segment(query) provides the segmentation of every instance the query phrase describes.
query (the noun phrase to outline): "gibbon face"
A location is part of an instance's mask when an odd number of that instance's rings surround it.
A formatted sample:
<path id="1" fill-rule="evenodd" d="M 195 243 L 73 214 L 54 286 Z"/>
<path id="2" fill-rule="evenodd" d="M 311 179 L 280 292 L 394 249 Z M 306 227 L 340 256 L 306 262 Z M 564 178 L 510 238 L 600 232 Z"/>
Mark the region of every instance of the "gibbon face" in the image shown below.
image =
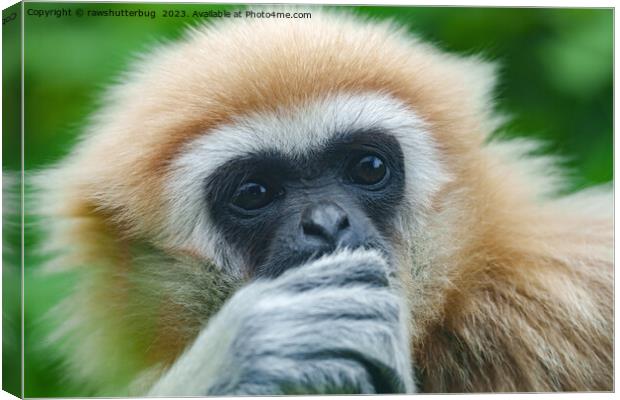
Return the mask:
<path id="1" fill-rule="evenodd" d="M 387 134 L 372 132 L 344 132 L 333 136 L 321 146 L 301 154 L 287 156 L 276 149 L 268 149 L 234 158 L 219 168 L 220 172 L 207 179 L 206 194 L 210 216 L 227 241 L 245 256 L 243 265 L 251 275 L 276 277 L 287 269 L 299 265 L 313 257 L 329 253 L 340 247 L 352 248 L 365 247 L 385 249 L 386 245 L 381 235 L 389 235 L 391 226 L 404 192 L 404 169 L 401 149 L 397 141 Z"/>
<path id="2" fill-rule="evenodd" d="M 157 395 L 363 393 L 428 391 L 432 392 L 586 390 L 609 390 L 612 380 L 612 218 L 608 192 L 592 191 L 555 200 L 553 193 L 558 186 L 547 159 L 528 154 L 536 147 L 523 141 L 506 143 L 488 139 L 502 121 L 493 112 L 490 96 L 494 83 L 494 66 L 475 57 L 457 57 L 421 42 L 393 24 L 360 20 L 351 16 L 314 11 L 311 19 L 230 20 L 189 30 L 185 38 L 145 54 L 104 99 L 104 104 L 70 156 L 40 176 L 41 212 L 49 217 L 49 247 L 61 249 L 54 263 L 81 273 L 75 293 L 66 299 L 59 336 L 70 338 L 65 356 L 75 381 L 97 382 L 99 395 L 149 393 Z"/>
<path id="3" fill-rule="evenodd" d="M 409 210 L 404 199 L 407 185 L 415 185 L 418 197 L 426 196 L 423 178 L 426 170 L 441 176 L 431 140 L 415 113 L 406 110 L 401 103 L 386 95 L 359 94 L 334 96 L 304 104 L 276 115 L 258 114 L 233 122 L 187 144 L 187 151 L 173 163 L 173 177 L 169 191 L 178 197 L 174 200 L 180 204 L 196 204 L 195 221 L 205 220 L 196 231 L 189 234 L 196 243 L 208 243 L 209 236 L 216 236 L 214 247 L 220 238 L 232 249 L 218 264 L 241 268 L 244 276 L 277 276 L 287 269 L 340 248 L 373 248 L 390 255 L 394 250 L 391 244 L 400 241 L 404 233 L 397 230 L 403 211 Z M 404 159 L 414 151 L 420 154 L 407 166 Z M 408 138 L 409 132 L 414 132 L 414 138 Z M 205 248 L 210 255 L 216 252 Z"/>

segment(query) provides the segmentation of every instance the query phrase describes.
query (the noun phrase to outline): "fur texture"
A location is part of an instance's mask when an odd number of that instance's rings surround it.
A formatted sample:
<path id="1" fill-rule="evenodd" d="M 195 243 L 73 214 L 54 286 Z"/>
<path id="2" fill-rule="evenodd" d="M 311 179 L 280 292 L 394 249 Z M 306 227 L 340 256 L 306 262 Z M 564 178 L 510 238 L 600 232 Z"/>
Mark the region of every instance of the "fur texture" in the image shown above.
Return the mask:
<path id="1" fill-rule="evenodd" d="M 214 318 L 191 346 L 149 392 L 148 396 L 215 395 L 249 395 L 351 393 L 390 393 L 394 390 L 409 393 L 414 391 L 410 354 L 402 354 L 402 349 L 407 348 L 408 330 L 402 320 L 407 321 L 407 308 L 397 282 L 390 282 L 393 275 L 380 253 L 359 249 L 355 251 L 341 251 L 290 270 L 278 279 L 254 282 L 238 291 Z M 380 377 L 382 384 L 375 384 Z"/>
<path id="2" fill-rule="evenodd" d="M 74 269 L 80 276 L 79 284 L 61 308 L 65 321 L 55 337 L 67 344 L 67 363 L 74 378 L 91 383 L 100 395 L 139 393 L 188 346 L 206 321 L 244 280 L 224 273 L 214 254 L 190 241 L 192 220 L 176 205 L 168 190 L 183 184 L 174 174 L 207 137 L 260 115 L 278 124 L 281 118 L 298 118 L 288 110 L 304 110 L 312 126 L 320 126 L 326 115 L 311 112 L 318 103 L 344 107 L 354 99 L 374 97 L 415 118 L 420 129 L 403 128 L 403 135 L 427 135 L 433 155 L 421 155 L 424 166 L 436 165 L 437 176 L 428 177 L 429 197 L 421 225 L 419 210 L 412 208 L 402 217 L 399 270 L 411 314 L 410 342 L 422 392 L 593 390 L 612 390 L 613 260 L 611 193 L 606 189 L 595 189 L 560 198 L 554 197 L 560 179 L 548 159 L 530 155 L 534 147 L 525 142 L 496 142 L 488 140 L 500 121 L 492 112 L 490 93 L 494 85 L 495 67 L 475 57 L 465 58 L 449 55 L 416 40 L 395 25 L 314 11 L 311 20 L 232 20 L 191 30 L 183 40 L 146 54 L 117 86 L 113 87 L 72 155 L 38 177 L 42 213 L 49 217 L 49 245 L 56 253 L 53 269 Z M 399 123 L 398 119 L 381 121 L 390 111 L 373 114 L 378 123 Z M 290 133 L 292 141 L 306 140 L 304 130 Z M 414 163 L 418 155 L 412 147 L 406 163 Z"/>

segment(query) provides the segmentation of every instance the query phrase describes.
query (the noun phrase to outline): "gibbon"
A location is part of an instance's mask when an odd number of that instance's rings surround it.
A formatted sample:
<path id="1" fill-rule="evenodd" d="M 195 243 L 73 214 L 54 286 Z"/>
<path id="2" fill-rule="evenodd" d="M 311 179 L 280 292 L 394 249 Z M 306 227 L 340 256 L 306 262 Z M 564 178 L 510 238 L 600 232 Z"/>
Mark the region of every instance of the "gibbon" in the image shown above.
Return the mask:
<path id="1" fill-rule="evenodd" d="M 363 20 L 349 15 L 314 10 L 311 19 L 233 19 L 190 29 L 184 38 L 144 55 L 108 94 L 73 153 L 37 178 L 40 211 L 50 232 L 46 244 L 55 251 L 51 269 L 73 271 L 78 277 L 75 289 L 58 308 L 60 326 L 52 339 L 63 345 L 69 375 L 101 395 L 246 395 L 271 394 L 550 391 L 612 390 L 613 300 L 612 197 L 609 188 L 596 188 L 558 197 L 563 182 L 551 159 L 535 154 L 536 145 L 524 140 L 499 141 L 490 137 L 503 123 L 492 107 L 496 67 L 478 57 L 449 55 L 417 39 L 393 23 Z"/>

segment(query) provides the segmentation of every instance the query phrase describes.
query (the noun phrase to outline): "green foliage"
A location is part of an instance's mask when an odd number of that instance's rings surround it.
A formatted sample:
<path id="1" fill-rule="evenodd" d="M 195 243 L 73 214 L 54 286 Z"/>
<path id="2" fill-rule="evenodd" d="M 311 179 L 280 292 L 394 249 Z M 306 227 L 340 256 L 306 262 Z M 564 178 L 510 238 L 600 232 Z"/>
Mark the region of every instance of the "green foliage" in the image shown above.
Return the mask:
<path id="1" fill-rule="evenodd" d="M 609 9 L 478 8 L 352 7 L 357 13 L 379 19 L 392 18 L 408 27 L 411 32 L 449 51 L 464 54 L 480 53 L 502 65 L 497 94 L 499 111 L 510 116 L 504 135 L 534 137 L 546 142 L 550 152 L 562 156 L 567 167 L 573 171 L 572 190 L 612 180 L 612 99 L 613 11 Z M 179 38 L 186 26 L 204 22 L 190 18 L 161 18 L 163 9 L 185 10 L 189 17 L 194 10 L 240 10 L 243 6 L 139 4 L 89 4 L 27 3 L 25 8 L 50 9 L 62 7 L 72 9 L 145 9 L 158 11 L 156 19 L 119 17 L 107 18 L 41 18 L 25 16 L 25 164 L 29 171 L 49 165 L 68 153 L 86 124 L 88 115 L 94 111 L 103 88 L 114 80 L 131 62 L 136 53 L 143 52 L 156 43 Z M 56 360 L 41 344 L 48 327 L 41 317 L 71 286 L 65 281 L 39 277 L 34 271 L 41 260 L 26 257 L 26 396 L 50 396 L 62 394 L 64 382 Z M 10 154 L 6 165 L 19 165 L 19 154 Z M 36 238 L 32 236 L 26 247 L 27 252 Z"/>

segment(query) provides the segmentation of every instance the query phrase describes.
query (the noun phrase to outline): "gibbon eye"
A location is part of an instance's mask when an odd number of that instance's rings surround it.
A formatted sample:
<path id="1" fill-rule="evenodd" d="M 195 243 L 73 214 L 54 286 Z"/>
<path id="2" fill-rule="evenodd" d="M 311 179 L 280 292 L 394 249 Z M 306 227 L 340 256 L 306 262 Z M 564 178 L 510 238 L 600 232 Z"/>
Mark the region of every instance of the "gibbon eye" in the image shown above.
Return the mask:
<path id="1" fill-rule="evenodd" d="M 355 183 L 363 185 L 373 185 L 382 181 L 387 173 L 387 168 L 383 160 L 377 155 L 372 154 L 363 156 L 350 165 L 348 172 L 350 179 Z"/>
<path id="2" fill-rule="evenodd" d="M 245 210 L 254 210 L 267 206 L 273 199 L 274 195 L 272 190 L 264 184 L 258 182 L 250 181 L 241 184 L 232 197 L 232 204 Z"/>

